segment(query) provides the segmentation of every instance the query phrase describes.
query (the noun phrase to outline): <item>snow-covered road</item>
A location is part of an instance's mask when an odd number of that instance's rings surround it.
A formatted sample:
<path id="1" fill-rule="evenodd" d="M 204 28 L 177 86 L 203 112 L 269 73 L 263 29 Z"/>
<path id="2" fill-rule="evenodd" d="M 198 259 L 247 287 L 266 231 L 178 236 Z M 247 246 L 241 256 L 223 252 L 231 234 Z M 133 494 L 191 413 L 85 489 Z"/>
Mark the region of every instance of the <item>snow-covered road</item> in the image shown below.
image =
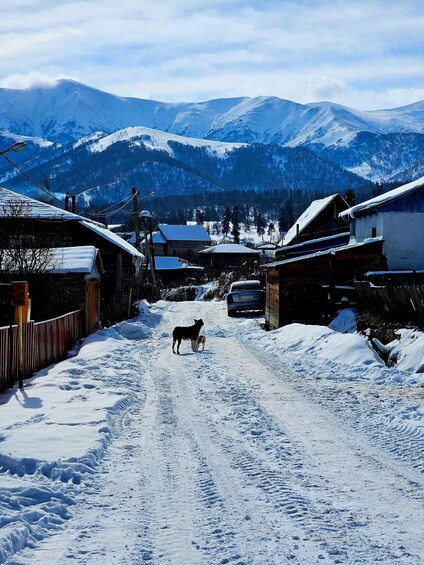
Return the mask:
<path id="1" fill-rule="evenodd" d="M 84 564 L 113 563 L 278 565 L 287 563 L 414 564 L 424 563 L 423 530 L 423 438 L 420 426 L 406 426 L 407 418 L 397 421 L 398 414 L 415 412 L 422 395 L 422 388 L 383 387 L 364 379 L 331 379 L 319 374 L 300 379 L 295 366 L 307 360 L 288 356 L 285 360 L 265 348 L 257 336 L 260 330 L 257 320 L 228 319 L 223 303 L 158 303 L 150 309 L 150 334 L 144 339 L 118 340 L 99 355 L 78 356 L 58 366 L 66 366 L 69 398 L 87 401 L 91 386 L 100 395 L 107 390 L 122 396 L 108 407 L 107 430 L 99 423 L 99 432 L 107 437 L 106 448 L 88 473 L 78 467 L 79 481 L 65 480 L 60 495 L 72 497 L 72 503 L 54 535 L 32 533 L 23 548 L 5 561 L 14 564 L 75 563 Z M 170 335 L 173 327 L 203 317 L 207 339 L 205 351 L 193 354 L 187 341 L 182 343 L 180 356 L 172 355 Z M 52 475 L 28 471 L 15 480 L 29 479 L 41 489 L 52 484 Z M 126 337 L 140 337 L 127 323 L 123 332 Z M 11 471 L 11 463 L 3 462 L 3 471 Z M 17 501 L 22 494 L 17 483 L 15 491 Z"/>

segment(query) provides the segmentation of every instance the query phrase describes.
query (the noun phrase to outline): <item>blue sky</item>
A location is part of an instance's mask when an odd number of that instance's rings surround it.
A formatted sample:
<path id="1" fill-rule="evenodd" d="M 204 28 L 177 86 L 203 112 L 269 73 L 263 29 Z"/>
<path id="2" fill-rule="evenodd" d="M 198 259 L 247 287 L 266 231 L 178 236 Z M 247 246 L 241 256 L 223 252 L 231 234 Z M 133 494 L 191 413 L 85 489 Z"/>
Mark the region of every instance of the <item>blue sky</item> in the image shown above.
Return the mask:
<path id="1" fill-rule="evenodd" d="M 401 106 L 424 98 L 424 8 L 421 0 L 300 0 L 225 0 L 14 0 L 2 12 L 0 24 L 0 87 L 19 88 L 67 77 L 115 94 L 168 101 L 199 101 L 223 97 L 272 95 L 303 103 L 329 100 L 364 110 Z"/>

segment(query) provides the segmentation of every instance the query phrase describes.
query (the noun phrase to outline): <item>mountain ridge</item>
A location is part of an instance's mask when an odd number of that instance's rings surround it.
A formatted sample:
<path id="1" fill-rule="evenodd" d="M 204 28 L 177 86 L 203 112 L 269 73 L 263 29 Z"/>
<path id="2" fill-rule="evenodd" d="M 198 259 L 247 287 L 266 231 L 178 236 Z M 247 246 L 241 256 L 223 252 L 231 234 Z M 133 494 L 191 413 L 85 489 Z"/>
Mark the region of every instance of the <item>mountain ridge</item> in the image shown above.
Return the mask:
<path id="1" fill-rule="evenodd" d="M 40 182 L 46 177 L 57 180 L 57 194 L 65 191 L 64 178 L 75 179 L 66 189 L 74 193 L 85 180 L 78 170 L 83 164 L 90 169 L 95 165 L 99 170 L 91 174 L 90 187 L 97 177 L 104 177 L 105 183 L 99 183 L 99 196 L 103 184 L 109 185 L 134 183 L 135 170 L 145 171 L 155 189 L 160 192 L 159 179 L 163 180 L 164 193 L 173 185 L 176 193 L 185 193 L 187 184 L 202 182 L 211 190 L 221 190 L 221 182 L 232 182 L 238 177 L 249 180 L 253 189 L 260 190 L 261 176 L 281 187 L 291 186 L 296 177 L 304 186 L 332 190 L 341 190 L 367 182 L 406 182 L 424 173 L 424 100 L 393 109 L 362 111 L 331 102 L 302 104 L 272 96 L 224 98 L 192 103 L 170 103 L 114 95 L 75 81 L 61 80 L 52 86 L 27 89 L 0 89 L 0 146 L 6 147 L 20 138 L 29 144 L 26 150 L 16 155 L 16 162 L 25 165 L 25 170 Z M 6 164 L 0 163 L 0 182 L 30 190 L 25 180 L 15 175 Z M 108 162 L 112 154 L 116 160 L 113 164 Z M 176 147 L 179 157 L 175 158 Z"/>

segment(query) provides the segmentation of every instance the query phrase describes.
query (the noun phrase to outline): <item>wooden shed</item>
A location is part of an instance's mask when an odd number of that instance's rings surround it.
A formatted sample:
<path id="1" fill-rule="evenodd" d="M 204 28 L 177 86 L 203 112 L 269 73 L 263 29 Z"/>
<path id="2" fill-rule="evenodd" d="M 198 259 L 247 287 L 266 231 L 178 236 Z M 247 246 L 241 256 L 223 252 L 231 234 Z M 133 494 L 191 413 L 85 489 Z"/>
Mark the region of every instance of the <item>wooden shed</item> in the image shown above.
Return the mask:
<path id="1" fill-rule="evenodd" d="M 269 328 L 277 328 L 291 322 L 316 323 L 328 323 L 345 297 L 349 303 L 355 301 L 356 294 L 354 284 L 355 278 L 363 274 L 367 271 L 385 268 L 385 263 L 382 253 L 382 240 L 375 240 L 356 245 L 348 245 L 303 256 L 274 262 L 262 267 L 266 275 L 266 294 L 265 317 L 266 323 Z"/>

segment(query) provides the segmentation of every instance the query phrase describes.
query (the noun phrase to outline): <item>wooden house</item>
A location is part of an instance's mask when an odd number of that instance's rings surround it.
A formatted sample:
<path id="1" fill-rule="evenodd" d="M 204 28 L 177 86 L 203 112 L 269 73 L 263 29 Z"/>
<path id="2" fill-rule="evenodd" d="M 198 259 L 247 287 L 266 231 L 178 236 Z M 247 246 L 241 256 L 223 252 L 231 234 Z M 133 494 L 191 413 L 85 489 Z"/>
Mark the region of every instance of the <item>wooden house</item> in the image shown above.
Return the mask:
<path id="1" fill-rule="evenodd" d="M 178 257 L 193 262 L 197 261 L 199 252 L 210 246 L 212 242 L 211 238 L 202 225 L 177 225 L 159 224 L 153 234 L 153 238 L 154 252 L 155 256 L 165 256 Z"/>
<path id="2" fill-rule="evenodd" d="M 297 220 L 284 236 L 281 243 L 281 247 L 298 244 L 306 241 L 319 239 L 347 232 L 349 232 L 349 228 L 347 219 L 340 216 L 340 213 L 348 209 L 348 204 L 340 194 L 334 194 L 321 199 L 313 201 Z"/>
<path id="3" fill-rule="evenodd" d="M 250 248 L 239 244 L 229 243 L 224 243 L 209 247 L 199 252 L 202 264 L 207 268 L 209 273 L 218 273 L 223 270 L 227 270 L 245 268 L 253 270 L 259 265 L 259 258 L 261 253 L 259 250 Z"/>
<path id="4" fill-rule="evenodd" d="M 89 245 L 99 250 L 104 271 L 101 278 L 101 319 L 103 324 L 108 325 L 128 316 L 129 304 L 137 298 L 137 291 L 141 274 L 141 267 L 144 262 L 144 256 L 130 244 L 103 225 L 73 213 L 13 192 L 0 187 L 0 249 L 21 248 L 41 248 L 76 247 Z"/>
<path id="5" fill-rule="evenodd" d="M 385 268 L 381 270 L 371 270 L 355 282 L 358 295 L 359 313 L 364 314 L 371 314 L 376 323 L 380 320 L 391 323 L 405 325 L 410 324 L 424 327 L 424 202 L 424 176 L 416 180 L 357 205 L 343 212 L 342 216 L 350 218 L 351 232 L 350 241 L 352 245 L 379 239 L 382 241 L 382 252 Z"/>
<path id="6" fill-rule="evenodd" d="M 99 251 L 94 246 L 51 248 L 42 268 L 36 272 L 24 274 L 29 286 L 29 295 L 31 299 L 30 320 L 41 321 L 54 317 L 58 317 L 72 311 L 83 310 L 85 336 L 98 329 L 100 324 L 100 289 L 101 277 L 104 272 Z M 16 258 L 12 250 L 5 250 L 0 259 L 0 281 L 10 280 L 11 275 L 16 279 L 21 275 L 12 269 Z M 0 326 L 7 325 L 11 322 L 13 314 L 10 304 L 10 287 L 1 285 L 0 302 L 2 307 L 0 313 Z M 7 275 L 3 267 L 7 262 Z M 32 249 L 27 253 L 33 253 Z"/>
<path id="7" fill-rule="evenodd" d="M 384 268 L 384 261 L 382 257 L 382 240 L 374 240 L 358 244 L 341 246 L 296 257 L 273 262 L 263 267 L 266 277 L 266 294 L 265 317 L 267 328 L 277 328 L 292 322 L 315 323 L 329 323 L 339 307 L 356 305 L 355 279 L 367 271 Z"/>

